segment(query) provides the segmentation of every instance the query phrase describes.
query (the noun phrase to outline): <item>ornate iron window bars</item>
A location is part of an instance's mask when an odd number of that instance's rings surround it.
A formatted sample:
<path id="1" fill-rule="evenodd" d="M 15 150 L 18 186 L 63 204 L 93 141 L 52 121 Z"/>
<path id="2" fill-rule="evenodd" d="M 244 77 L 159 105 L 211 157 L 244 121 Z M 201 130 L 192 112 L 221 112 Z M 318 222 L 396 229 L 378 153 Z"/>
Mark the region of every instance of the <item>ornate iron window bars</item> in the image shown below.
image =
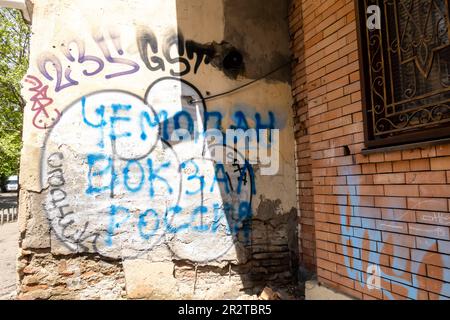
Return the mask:
<path id="1" fill-rule="evenodd" d="M 359 39 L 363 96 L 366 147 L 373 148 L 440 139 L 450 137 L 450 21 L 449 0 L 355 0 L 358 12 Z M 370 30 L 367 25 L 368 14 L 367 9 L 374 4 L 379 7 L 381 28 Z"/>

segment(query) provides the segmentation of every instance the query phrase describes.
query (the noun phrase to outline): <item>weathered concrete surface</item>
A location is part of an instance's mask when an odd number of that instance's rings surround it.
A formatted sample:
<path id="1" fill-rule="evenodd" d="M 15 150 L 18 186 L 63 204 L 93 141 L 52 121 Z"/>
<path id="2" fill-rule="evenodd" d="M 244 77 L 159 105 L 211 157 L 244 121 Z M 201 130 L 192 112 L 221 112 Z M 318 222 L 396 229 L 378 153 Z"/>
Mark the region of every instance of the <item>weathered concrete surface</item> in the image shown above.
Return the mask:
<path id="1" fill-rule="evenodd" d="M 234 1 L 182 0 L 99 0 L 92 2 L 77 0 L 42 0 L 34 2 L 33 33 L 31 41 L 30 69 L 23 82 L 23 94 L 29 103 L 25 107 L 19 219 L 21 243 L 19 263 L 20 298 L 115 298 L 190 297 L 199 298 L 236 297 L 238 293 L 258 293 L 268 283 L 291 283 L 296 273 L 297 239 L 294 145 L 291 114 L 291 86 L 282 76 L 264 79 L 233 93 L 207 100 L 203 99 L 241 86 L 271 70 L 288 57 L 288 35 L 280 36 L 282 24 L 286 30 L 285 5 L 277 6 L 274 0 L 261 14 L 252 13 L 253 8 Z M 207 140 L 178 141 L 171 136 L 178 127 L 193 135 L 213 128 L 223 135 L 227 129 L 279 129 L 279 170 L 275 175 L 264 176 L 261 163 L 246 167 L 247 154 L 240 163 L 227 163 L 220 167 L 212 157 L 213 151 L 229 153 L 229 146 L 207 144 Z M 244 56 L 245 73 L 233 78 L 209 59 L 226 61 L 229 51 L 210 48 L 232 48 Z M 238 12 L 245 21 L 245 37 L 239 37 L 238 20 L 232 18 Z M 76 273 L 84 280 L 75 286 Z"/>
<path id="2" fill-rule="evenodd" d="M 305 283 L 305 300 L 353 300 L 353 298 L 337 292 L 323 285 L 320 285 L 316 280 L 312 280 Z"/>
<path id="3" fill-rule="evenodd" d="M 3 225 L 0 225 L 0 293 L 0 299 L 8 299 L 14 296 L 16 289 L 17 278 L 16 267 L 18 248 L 19 231 L 17 222 L 12 223 L 7 223 Z"/>

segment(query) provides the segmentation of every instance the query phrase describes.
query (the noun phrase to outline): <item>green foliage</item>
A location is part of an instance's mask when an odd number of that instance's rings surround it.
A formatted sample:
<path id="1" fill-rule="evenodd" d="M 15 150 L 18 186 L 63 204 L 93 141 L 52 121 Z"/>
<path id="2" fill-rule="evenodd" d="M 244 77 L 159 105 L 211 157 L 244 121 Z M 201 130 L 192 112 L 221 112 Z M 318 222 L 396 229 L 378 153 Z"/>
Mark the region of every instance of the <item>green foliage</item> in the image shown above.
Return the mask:
<path id="1" fill-rule="evenodd" d="M 23 112 L 25 103 L 20 94 L 21 87 L 20 82 L 24 75 L 28 67 L 28 60 L 30 29 L 28 25 L 24 23 L 20 12 L 12 9 L 0 8 L 0 178 L 11 175 L 17 174 L 18 170 L 21 145 L 21 139 Z"/>

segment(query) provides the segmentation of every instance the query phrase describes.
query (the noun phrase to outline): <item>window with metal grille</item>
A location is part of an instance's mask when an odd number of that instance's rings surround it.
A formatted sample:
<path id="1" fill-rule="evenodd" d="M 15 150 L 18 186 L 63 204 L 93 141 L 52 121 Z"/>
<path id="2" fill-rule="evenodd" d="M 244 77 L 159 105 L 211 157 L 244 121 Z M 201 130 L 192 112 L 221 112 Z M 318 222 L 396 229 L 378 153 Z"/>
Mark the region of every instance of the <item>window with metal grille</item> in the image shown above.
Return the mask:
<path id="1" fill-rule="evenodd" d="M 370 149 L 446 138 L 450 137 L 450 21 L 449 0 L 355 0 L 358 13 L 359 44 L 360 48 L 366 146 Z"/>

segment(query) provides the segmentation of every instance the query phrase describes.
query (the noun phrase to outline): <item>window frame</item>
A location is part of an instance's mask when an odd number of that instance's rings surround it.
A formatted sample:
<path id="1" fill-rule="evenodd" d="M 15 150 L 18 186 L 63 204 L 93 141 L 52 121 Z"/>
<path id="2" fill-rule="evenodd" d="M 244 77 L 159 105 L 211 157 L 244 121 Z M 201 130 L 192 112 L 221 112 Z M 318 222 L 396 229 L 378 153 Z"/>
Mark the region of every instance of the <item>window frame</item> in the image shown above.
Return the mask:
<path id="1" fill-rule="evenodd" d="M 419 131 L 402 133 L 388 138 L 380 138 L 376 139 L 373 134 L 374 131 L 368 114 L 371 109 L 371 96 L 370 73 L 364 71 L 370 66 L 368 54 L 365 52 L 368 40 L 366 36 L 368 15 L 365 10 L 365 1 L 358 0 L 354 0 L 356 21 L 358 49 L 359 54 L 361 93 L 361 100 L 363 117 L 364 137 L 365 146 L 369 150 L 374 150 L 384 148 L 398 147 L 410 145 L 416 145 L 422 143 L 431 143 L 440 141 L 450 139 L 450 123 L 445 123 L 438 127 Z M 381 22 L 382 28 L 387 24 L 382 14 Z M 385 47 L 382 53 L 384 58 L 386 54 Z M 450 6 L 450 0 L 447 1 L 448 5 Z M 450 21 L 450 11 L 448 15 Z"/>

